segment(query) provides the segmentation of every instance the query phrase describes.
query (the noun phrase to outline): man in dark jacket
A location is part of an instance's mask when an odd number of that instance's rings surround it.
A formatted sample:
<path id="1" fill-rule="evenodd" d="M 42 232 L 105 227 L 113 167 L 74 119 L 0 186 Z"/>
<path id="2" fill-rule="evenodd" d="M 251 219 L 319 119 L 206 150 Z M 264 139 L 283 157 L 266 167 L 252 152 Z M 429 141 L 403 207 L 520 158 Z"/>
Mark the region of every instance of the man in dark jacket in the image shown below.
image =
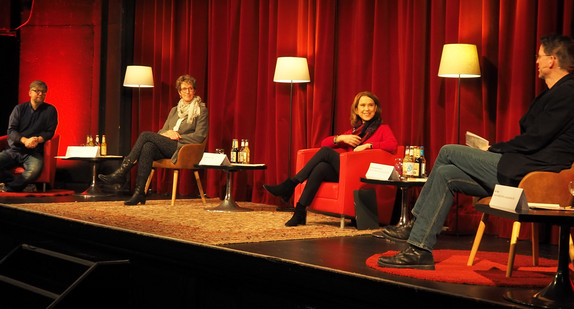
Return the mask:
<path id="1" fill-rule="evenodd" d="M 486 151 L 461 145 L 446 145 L 442 147 L 427 181 L 422 190 L 412 212 L 415 219 L 406 225 L 399 227 L 390 226 L 383 229 L 382 233 L 385 237 L 397 241 L 407 241 L 409 247 L 393 256 L 379 258 L 378 265 L 383 267 L 429 269 L 434 269 L 432 250 L 452 205 L 455 192 L 476 196 L 487 196 L 492 194 L 496 184 L 516 186 L 525 175 L 532 171 L 544 171 L 557 172 L 571 167 L 574 160 L 574 76 L 570 73 L 574 66 L 574 39 L 564 36 L 552 35 L 542 37 L 536 61 L 540 78 L 544 80 L 548 88 L 535 98 L 528 111 L 520 120 L 520 134 L 508 141 L 494 144 Z"/>
<path id="2" fill-rule="evenodd" d="M 15 106 L 9 118 L 8 135 L 8 140 L 9 148 L 0 153 L 0 182 L 5 184 L 4 191 L 22 191 L 27 185 L 35 180 L 41 173 L 43 166 L 43 147 L 45 142 L 54 136 L 57 125 L 57 112 L 55 107 L 49 104 L 44 102 L 48 89 L 46 84 L 42 81 L 35 81 L 30 84 L 29 96 L 31 101 Z M 11 175 L 10 170 L 17 166 L 24 166 L 24 172 L 17 176 Z"/>

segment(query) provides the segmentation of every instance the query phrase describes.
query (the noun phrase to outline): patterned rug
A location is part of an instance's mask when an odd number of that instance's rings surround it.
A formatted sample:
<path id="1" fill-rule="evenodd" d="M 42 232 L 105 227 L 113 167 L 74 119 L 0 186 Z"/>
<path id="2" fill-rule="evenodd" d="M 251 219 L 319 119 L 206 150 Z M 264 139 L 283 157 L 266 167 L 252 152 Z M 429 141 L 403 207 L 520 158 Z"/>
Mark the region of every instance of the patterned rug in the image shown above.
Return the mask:
<path id="1" fill-rule="evenodd" d="M 175 206 L 170 206 L 170 200 L 148 200 L 145 205 L 131 206 L 124 206 L 122 201 L 47 203 L 13 204 L 7 206 L 42 213 L 64 218 L 125 229 L 141 233 L 145 233 L 188 241 L 216 245 L 238 243 L 348 236 L 371 234 L 373 230 L 358 230 L 354 227 L 346 227 L 342 229 L 338 226 L 341 219 L 309 212 L 307 218 L 307 225 L 294 227 L 285 227 L 284 223 L 292 216 L 292 212 L 277 212 L 275 206 L 246 202 L 237 202 L 242 207 L 254 210 L 246 212 L 218 212 L 206 211 L 205 208 L 212 208 L 218 206 L 222 202 L 218 199 L 208 199 L 207 204 L 203 204 L 200 199 L 178 199 Z"/>
<path id="2" fill-rule="evenodd" d="M 3 197 L 41 197 L 62 196 L 75 194 L 73 190 L 55 189 L 51 189 L 53 190 L 48 190 L 45 192 L 40 191 L 36 192 L 0 192 L 0 198 Z"/>

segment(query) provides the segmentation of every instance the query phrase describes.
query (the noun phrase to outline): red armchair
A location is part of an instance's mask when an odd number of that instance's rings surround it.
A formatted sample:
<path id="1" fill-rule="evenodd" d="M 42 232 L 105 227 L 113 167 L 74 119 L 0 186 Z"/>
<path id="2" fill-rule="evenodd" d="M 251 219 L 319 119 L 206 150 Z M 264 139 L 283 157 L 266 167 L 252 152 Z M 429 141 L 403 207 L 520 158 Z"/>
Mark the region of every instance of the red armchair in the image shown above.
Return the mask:
<path id="1" fill-rule="evenodd" d="M 56 168 L 56 158 L 58 150 L 59 144 L 59 135 L 54 135 L 52 139 L 45 142 L 44 147 L 44 166 L 42 171 L 38 178 L 33 182 L 38 183 L 43 183 L 43 191 L 46 192 L 46 184 L 50 184 L 50 188 L 54 187 Z M 6 149 L 8 146 L 8 138 L 5 134 L 5 136 L 0 136 L 0 150 Z M 13 170 L 13 173 L 18 174 L 23 172 L 23 167 L 18 167 Z"/>
<path id="2" fill-rule="evenodd" d="M 312 203 L 308 208 L 312 210 L 341 217 L 341 228 L 344 227 L 345 218 L 355 218 L 354 198 L 353 191 L 355 190 L 373 188 L 376 192 L 378 215 L 380 223 L 386 225 L 390 224 L 392 214 L 396 195 L 396 188 L 389 186 L 374 185 L 361 182 L 360 178 L 365 176 L 371 162 L 389 165 L 394 165 L 395 158 L 402 157 L 404 152 L 404 147 L 399 145 L 396 156 L 385 151 L 378 149 L 369 150 L 357 152 L 342 152 L 340 156 L 340 174 L 338 183 L 330 182 L 324 182 L 320 187 Z M 296 170 L 299 171 L 320 148 L 313 148 L 311 149 L 303 149 L 298 151 L 296 161 Z M 294 194 L 294 199 L 296 203 L 302 194 L 306 181 L 296 187 Z"/>

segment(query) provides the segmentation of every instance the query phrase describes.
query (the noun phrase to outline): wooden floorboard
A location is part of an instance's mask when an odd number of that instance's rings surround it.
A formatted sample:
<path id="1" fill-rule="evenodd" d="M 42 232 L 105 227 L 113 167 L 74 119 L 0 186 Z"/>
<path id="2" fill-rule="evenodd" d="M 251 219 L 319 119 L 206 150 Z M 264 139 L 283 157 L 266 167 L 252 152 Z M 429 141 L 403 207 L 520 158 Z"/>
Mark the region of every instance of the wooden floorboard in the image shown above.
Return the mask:
<path id="1" fill-rule="evenodd" d="M 245 285 L 258 290 L 259 303 L 250 297 L 240 300 L 241 308 L 248 304 L 256 306 L 274 301 L 284 303 L 276 308 L 327 308 L 336 301 L 330 299 L 328 293 L 320 289 L 313 293 L 325 293 L 324 297 L 311 293 L 300 300 L 294 294 L 297 285 L 306 286 L 315 282 L 332 281 L 333 286 L 357 283 L 365 287 L 355 291 L 365 291 L 365 295 L 348 298 L 350 302 L 354 302 L 358 308 L 376 305 L 378 301 L 365 300 L 363 306 L 359 306 L 361 297 L 368 298 L 368 293 L 385 295 L 385 291 L 392 295 L 417 295 L 416 299 L 395 300 L 386 302 L 396 304 L 403 303 L 406 308 L 425 302 L 425 296 L 429 301 L 446 300 L 462 304 L 468 308 L 477 307 L 522 308 L 501 297 L 508 288 L 501 287 L 479 286 L 438 282 L 391 275 L 366 267 L 365 260 L 371 255 L 391 250 L 399 250 L 405 245 L 369 235 L 350 237 L 264 242 L 216 246 L 226 251 L 218 252 L 215 248 L 168 243 L 146 238 L 134 238 L 138 235 L 118 235 L 108 236 L 109 240 L 97 240 L 91 234 L 88 242 L 99 242 L 99 246 L 108 246 L 136 261 L 141 258 L 141 266 L 161 280 L 173 280 L 166 273 L 177 273 L 180 264 L 198 264 L 173 277 L 186 283 L 186 290 L 195 288 L 202 293 L 213 293 L 212 297 L 196 297 L 199 301 L 184 296 L 173 304 L 192 303 L 189 308 L 200 308 L 219 307 L 217 300 L 206 300 L 221 297 L 214 289 L 205 289 L 204 284 L 222 285 L 217 276 L 233 283 L 237 276 L 246 276 L 253 274 L 252 278 L 245 278 Z M 461 235 L 447 234 L 440 236 L 435 249 L 456 249 L 467 250 L 471 247 L 473 235 Z M 486 235 L 481 244 L 481 250 L 508 252 L 508 240 Z M 85 198 L 76 196 L 47 198 L 1 199 L 0 204 L 76 200 L 80 202 Z M 212 260 L 218 260 L 217 269 L 205 270 L 199 275 L 192 272 L 203 267 L 204 259 L 192 255 L 205 254 Z M 555 259 L 557 254 L 557 245 L 541 244 L 540 256 Z M 519 241 L 517 253 L 530 254 L 530 241 Z M 242 288 L 232 285 L 221 289 L 222 293 L 234 293 Z M 259 273 L 268 270 L 282 277 L 266 286 L 265 280 L 272 280 L 274 274 Z M 165 261 L 173 266 L 150 265 L 158 261 Z M 158 258 L 149 258 L 154 251 L 150 246 L 157 248 Z M 188 271 L 193 279 L 191 283 L 184 279 Z M 175 291 L 165 292 L 185 295 L 184 291 Z M 202 280 L 202 284 L 195 283 L 197 275 Z M 112 196 L 105 199 L 126 198 Z M 274 289 L 285 289 L 285 294 Z M 231 299 L 224 304 L 235 304 Z M 164 196 L 153 196 L 161 199 L 170 197 Z M 140 295 L 139 298 L 153 297 Z M 243 268 L 235 270 L 235 266 Z M 256 269 L 252 273 L 249 268 Z M 147 292 L 132 292 L 136 294 Z M 311 302 L 316 297 L 316 303 Z"/>

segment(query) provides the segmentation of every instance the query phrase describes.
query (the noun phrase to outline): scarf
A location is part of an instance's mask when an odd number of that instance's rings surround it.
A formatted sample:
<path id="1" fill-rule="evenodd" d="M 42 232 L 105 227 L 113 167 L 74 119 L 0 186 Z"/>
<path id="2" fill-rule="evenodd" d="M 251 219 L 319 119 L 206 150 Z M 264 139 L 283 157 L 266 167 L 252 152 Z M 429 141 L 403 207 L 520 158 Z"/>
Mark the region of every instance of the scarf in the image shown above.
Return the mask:
<path id="1" fill-rule="evenodd" d="M 186 104 L 181 98 L 177 106 L 178 117 L 181 118 L 186 118 L 187 116 L 187 122 L 190 123 L 200 114 L 200 104 L 202 104 L 201 98 L 198 96 L 194 96 L 192 100 L 189 104 Z"/>
<path id="2" fill-rule="evenodd" d="M 353 129 L 352 133 L 361 137 L 361 144 L 362 144 L 371 137 L 381 124 L 382 122 L 380 118 L 376 119 L 372 119 L 368 121 L 363 123 L 359 126 L 354 128 Z"/>

